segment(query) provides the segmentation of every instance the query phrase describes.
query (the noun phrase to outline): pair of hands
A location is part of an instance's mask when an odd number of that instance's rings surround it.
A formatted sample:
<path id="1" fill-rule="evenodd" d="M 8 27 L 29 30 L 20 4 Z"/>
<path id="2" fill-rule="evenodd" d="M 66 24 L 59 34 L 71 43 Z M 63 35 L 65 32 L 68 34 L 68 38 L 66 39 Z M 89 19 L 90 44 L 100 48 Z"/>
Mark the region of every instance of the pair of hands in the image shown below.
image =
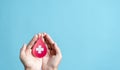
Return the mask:
<path id="1" fill-rule="evenodd" d="M 25 43 L 21 49 L 20 54 L 20 58 L 25 68 L 25 70 L 42 70 L 40 69 L 45 70 L 57 70 L 59 64 L 61 60 L 62 56 L 61 52 L 57 45 L 51 38 L 48 34 L 44 33 L 40 34 L 38 34 L 34 36 L 32 40 L 31 40 L 27 46 Z M 32 52 L 32 48 L 36 41 L 37 41 L 38 37 L 41 37 L 42 36 L 45 43 L 46 43 L 48 52 L 47 53 L 43 58 L 38 58 L 33 56 L 31 52 Z"/>

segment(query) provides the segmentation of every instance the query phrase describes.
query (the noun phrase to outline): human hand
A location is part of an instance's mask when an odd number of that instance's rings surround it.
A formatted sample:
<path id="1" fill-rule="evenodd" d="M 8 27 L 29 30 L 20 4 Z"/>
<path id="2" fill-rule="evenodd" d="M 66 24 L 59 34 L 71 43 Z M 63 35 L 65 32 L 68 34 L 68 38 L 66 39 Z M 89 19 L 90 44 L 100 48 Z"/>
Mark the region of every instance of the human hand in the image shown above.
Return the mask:
<path id="1" fill-rule="evenodd" d="M 47 55 L 46 56 L 42 58 L 42 69 L 45 70 L 57 70 L 58 68 L 58 66 L 62 58 L 62 55 L 60 50 L 57 45 L 48 34 L 44 33 L 43 32 L 43 37 L 48 49 Z M 39 35 L 40 37 L 40 34 Z"/>
<path id="2" fill-rule="evenodd" d="M 53 41 L 48 34 L 44 33 L 42 34 L 35 35 L 31 41 L 28 45 L 24 45 L 21 49 L 20 56 L 20 58 L 25 67 L 26 70 L 40 70 L 42 66 L 42 70 L 57 70 L 57 69 L 62 57 L 62 55 L 59 48 L 58 47 Z M 47 46 L 48 50 L 48 51 L 45 57 L 41 58 L 34 57 L 31 52 L 33 50 L 31 49 L 38 38 L 39 37 L 41 36 L 42 35 L 43 39 L 45 42 Z"/>
<path id="3" fill-rule="evenodd" d="M 33 56 L 31 52 L 32 51 L 31 47 L 32 48 L 34 44 L 37 40 L 38 39 L 38 35 L 35 35 L 31 41 L 30 41 L 28 45 L 24 44 L 22 48 L 21 49 L 20 54 L 20 58 L 23 64 L 24 64 L 25 70 L 40 70 L 42 65 L 42 59 L 41 58 L 37 58 Z"/>

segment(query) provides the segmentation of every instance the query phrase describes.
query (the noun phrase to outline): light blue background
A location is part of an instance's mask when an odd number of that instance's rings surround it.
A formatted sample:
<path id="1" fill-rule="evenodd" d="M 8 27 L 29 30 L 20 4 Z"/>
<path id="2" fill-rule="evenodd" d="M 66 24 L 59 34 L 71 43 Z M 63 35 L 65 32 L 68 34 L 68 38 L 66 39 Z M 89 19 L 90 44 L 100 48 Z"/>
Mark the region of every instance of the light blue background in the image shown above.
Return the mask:
<path id="1" fill-rule="evenodd" d="M 59 70 L 120 70 L 120 0 L 0 0 L 0 70 L 24 70 L 23 66 L 19 59 L 19 51 L 23 44 L 23 43 L 27 43 L 30 41 L 34 34 L 41 32 L 45 32 L 49 33 L 52 37 L 58 44 L 62 52 L 63 58 L 59 67 Z"/>

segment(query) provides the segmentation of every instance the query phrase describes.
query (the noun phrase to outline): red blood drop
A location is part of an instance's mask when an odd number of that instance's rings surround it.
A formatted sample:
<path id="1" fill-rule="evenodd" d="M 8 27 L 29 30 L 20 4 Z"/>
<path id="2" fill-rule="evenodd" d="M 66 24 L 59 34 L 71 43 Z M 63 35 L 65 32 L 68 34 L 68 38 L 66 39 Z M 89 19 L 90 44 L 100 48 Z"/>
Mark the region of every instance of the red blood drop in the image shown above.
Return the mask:
<path id="1" fill-rule="evenodd" d="M 33 56 L 40 58 L 44 57 L 46 55 L 47 51 L 46 45 L 45 44 L 42 39 L 42 37 L 38 38 L 38 39 L 34 45 L 32 49 L 32 52 Z"/>

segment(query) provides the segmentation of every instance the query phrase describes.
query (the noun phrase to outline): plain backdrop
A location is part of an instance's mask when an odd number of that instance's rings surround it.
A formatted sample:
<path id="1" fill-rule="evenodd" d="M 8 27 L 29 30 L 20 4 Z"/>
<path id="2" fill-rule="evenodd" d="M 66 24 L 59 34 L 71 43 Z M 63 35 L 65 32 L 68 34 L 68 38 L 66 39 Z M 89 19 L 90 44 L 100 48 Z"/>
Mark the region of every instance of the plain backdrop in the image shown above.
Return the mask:
<path id="1" fill-rule="evenodd" d="M 120 0 L 0 0 L 0 70 L 24 70 L 24 68 L 22 64 L 19 59 L 19 53 L 20 49 L 24 43 L 28 43 L 35 34 L 40 32 L 45 32 L 49 34 L 50 34 L 53 39 L 59 46 L 62 52 L 63 58 L 60 65 L 59 66 L 59 70 L 120 70 Z"/>

